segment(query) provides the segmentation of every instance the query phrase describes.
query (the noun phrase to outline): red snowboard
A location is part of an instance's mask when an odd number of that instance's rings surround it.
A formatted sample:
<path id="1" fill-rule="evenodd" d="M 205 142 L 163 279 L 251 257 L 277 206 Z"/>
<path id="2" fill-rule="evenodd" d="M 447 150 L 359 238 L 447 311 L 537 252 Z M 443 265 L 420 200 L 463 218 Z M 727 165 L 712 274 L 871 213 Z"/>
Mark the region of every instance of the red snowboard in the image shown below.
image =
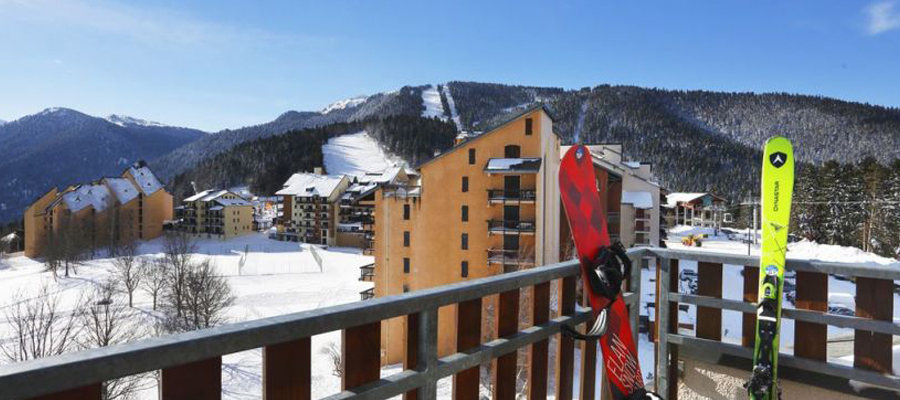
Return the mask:
<path id="1" fill-rule="evenodd" d="M 591 154 L 586 147 L 579 145 L 570 148 L 562 159 L 559 174 L 560 192 L 581 265 L 585 292 L 589 297 L 594 316 L 597 317 L 603 308 L 610 306 L 610 302 L 607 298 L 593 292 L 588 282 L 588 275 L 596 273 L 591 267 L 601 248 L 610 245 L 605 215 L 598 193 L 598 185 L 594 172 Z M 614 399 L 619 400 L 627 398 L 636 392 L 643 392 L 643 381 L 631 328 L 621 292 L 608 310 L 608 326 L 605 334 L 600 339 L 604 365 L 612 394 Z"/>

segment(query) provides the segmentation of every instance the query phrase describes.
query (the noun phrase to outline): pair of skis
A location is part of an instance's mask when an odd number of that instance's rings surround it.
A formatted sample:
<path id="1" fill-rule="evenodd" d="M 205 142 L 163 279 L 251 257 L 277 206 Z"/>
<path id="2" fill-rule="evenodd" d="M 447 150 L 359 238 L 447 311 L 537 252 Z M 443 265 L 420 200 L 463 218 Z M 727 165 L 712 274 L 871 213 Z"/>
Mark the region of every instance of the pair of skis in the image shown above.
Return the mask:
<path id="1" fill-rule="evenodd" d="M 646 391 L 621 290 L 621 283 L 631 266 L 620 243 L 610 244 L 605 215 L 598 193 L 599 183 L 595 177 L 592 156 L 586 147 L 578 145 L 570 148 L 561 161 L 559 175 L 560 192 L 580 262 L 585 292 L 589 299 L 596 323 L 586 335 L 571 333 L 577 338 L 585 340 L 599 339 L 606 373 L 614 400 L 661 399 L 658 395 Z M 785 258 L 794 174 L 793 152 L 790 142 L 785 137 L 773 137 L 766 142 L 762 170 L 762 251 L 760 259 L 759 301 L 757 315 L 756 343 L 753 355 L 753 374 L 745 386 L 752 400 L 773 400 L 780 397 L 777 382 L 777 359 Z"/>

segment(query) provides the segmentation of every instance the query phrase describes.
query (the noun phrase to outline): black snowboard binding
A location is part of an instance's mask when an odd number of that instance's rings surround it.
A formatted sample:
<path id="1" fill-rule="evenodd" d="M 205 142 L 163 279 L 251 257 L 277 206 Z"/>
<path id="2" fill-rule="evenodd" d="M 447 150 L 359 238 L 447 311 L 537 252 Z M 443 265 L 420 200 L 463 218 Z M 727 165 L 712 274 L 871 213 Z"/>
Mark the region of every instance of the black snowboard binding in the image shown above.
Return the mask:
<path id="1" fill-rule="evenodd" d="M 601 295 L 611 301 L 600 313 L 594 325 L 586 334 L 582 334 L 567 325 L 563 327 L 563 333 L 578 340 L 597 340 L 605 334 L 608 320 L 608 309 L 618 297 L 625 277 L 630 275 L 632 265 L 621 242 L 615 242 L 611 246 L 602 246 L 595 259 L 588 263 L 596 273 L 588 274 L 588 283 L 593 293 Z"/>
<path id="2" fill-rule="evenodd" d="M 663 400 L 663 398 L 657 394 L 653 392 L 648 391 L 642 388 L 635 391 L 631 395 L 623 400 Z"/>

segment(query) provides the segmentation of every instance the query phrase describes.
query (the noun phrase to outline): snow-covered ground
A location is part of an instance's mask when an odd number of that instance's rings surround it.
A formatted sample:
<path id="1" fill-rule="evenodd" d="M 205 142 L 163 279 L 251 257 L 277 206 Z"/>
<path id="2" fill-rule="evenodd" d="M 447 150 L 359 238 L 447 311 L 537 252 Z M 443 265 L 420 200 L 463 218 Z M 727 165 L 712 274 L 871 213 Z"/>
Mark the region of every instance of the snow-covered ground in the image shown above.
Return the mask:
<path id="1" fill-rule="evenodd" d="M 326 171 L 331 175 L 350 175 L 357 176 L 369 173 L 379 173 L 390 167 L 406 165 L 402 160 L 386 153 L 375 139 L 368 135 L 365 131 L 343 135 L 332 138 L 322 148 Z"/>
<path id="2" fill-rule="evenodd" d="M 373 257 L 361 255 L 357 249 L 343 248 L 319 249 L 324 268 L 322 272 L 308 251 L 303 251 L 296 243 L 273 241 L 260 232 L 226 241 L 202 240 L 198 242 L 197 259 L 209 258 L 228 281 L 236 298 L 235 304 L 227 310 L 228 322 L 244 321 L 358 301 L 359 292 L 372 287 L 372 282 L 359 282 L 359 267 L 373 262 Z M 68 278 L 61 277 L 55 281 L 40 262 L 21 256 L 8 258 L 8 268 L 0 269 L 0 338 L 9 338 L 9 330 L 4 315 L 12 304 L 15 294 L 33 295 L 42 284 L 48 284 L 51 292 L 59 295 L 63 304 L 73 304 L 81 294 L 109 277 L 113 269 L 112 260 L 103 258 L 92 260 L 78 268 L 78 274 Z M 223 394 L 230 399 L 259 398 L 261 393 L 261 349 L 223 356 Z M 332 344 L 340 348 L 340 331 L 312 337 L 312 393 L 316 398 L 340 392 L 340 379 L 332 375 L 331 361 L 324 352 Z M 135 298 L 136 318 L 155 319 L 150 296 L 140 290 Z M 162 240 L 154 240 L 140 246 L 139 252 L 146 257 L 162 257 Z M 141 398 L 155 399 L 155 392 L 150 384 L 142 393 Z M 247 252 L 245 266 L 239 271 L 239 262 L 246 248 Z"/>
<path id="3" fill-rule="evenodd" d="M 423 104 L 425 109 L 422 113 L 422 117 L 427 118 L 432 118 L 437 117 L 442 119 L 446 119 L 441 100 L 440 94 L 434 85 L 432 85 L 425 89 L 422 93 Z"/>

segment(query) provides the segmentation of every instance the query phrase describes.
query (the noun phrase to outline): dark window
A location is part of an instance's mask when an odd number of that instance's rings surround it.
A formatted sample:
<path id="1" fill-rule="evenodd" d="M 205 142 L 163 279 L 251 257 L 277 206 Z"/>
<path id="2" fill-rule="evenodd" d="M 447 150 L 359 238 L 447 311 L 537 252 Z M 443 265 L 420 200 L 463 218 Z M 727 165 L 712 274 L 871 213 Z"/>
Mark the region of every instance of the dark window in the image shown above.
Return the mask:
<path id="1" fill-rule="evenodd" d="M 465 278 L 468 277 L 468 262 L 466 261 L 462 261 L 461 264 L 461 277 Z"/>
<path id="2" fill-rule="evenodd" d="M 405 293 L 409 292 L 409 286 L 405 284 L 403 286 L 403 292 Z"/>
<path id="3" fill-rule="evenodd" d="M 409 231 L 404 231 L 403 234 L 403 243 L 404 247 L 409 247 L 410 243 L 410 235 Z"/>
<path id="4" fill-rule="evenodd" d="M 461 249 L 464 250 L 468 250 L 468 235 L 467 233 L 463 233 L 461 236 Z"/>
<path id="5" fill-rule="evenodd" d="M 474 149 L 469 149 L 468 155 L 469 157 L 469 163 L 470 165 L 474 165 L 476 162 L 476 150 Z"/>
<path id="6" fill-rule="evenodd" d="M 463 176 L 462 179 L 462 192 L 468 192 L 469 181 L 467 176 Z"/>
<path id="7" fill-rule="evenodd" d="M 408 204 L 404 204 L 403 209 L 403 219 L 405 220 L 409 220 L 410 216 L 410 205 Z"/>
<path id="8" fill-rule="evenodd" d="M 408 258 L 403 258 L 403 269 L 404 273 L 408 274 L 410 271 L 410 259 Z"/>
<path id="9" fill-rule="evenodd" d="M 507 158 L 520 158 L 521 155 L 520 146 L 516 145 L 507 145 L 504 149 L 504 157 Z"/>
<path id="10" fill-rule="evenodd" d="M 467 205 L 463 205 L 461 209 L 461 219 L 463 222 L 467 222 L 469 220 L 468 213 L 468 207 Z"/>
<path id="11" fill-rule="evenodd" d="M 525 134 L 528 135 L 532 135 L 533 131 L 533 122 L 531 118 L 526 118 L 525 121 Z"/>

